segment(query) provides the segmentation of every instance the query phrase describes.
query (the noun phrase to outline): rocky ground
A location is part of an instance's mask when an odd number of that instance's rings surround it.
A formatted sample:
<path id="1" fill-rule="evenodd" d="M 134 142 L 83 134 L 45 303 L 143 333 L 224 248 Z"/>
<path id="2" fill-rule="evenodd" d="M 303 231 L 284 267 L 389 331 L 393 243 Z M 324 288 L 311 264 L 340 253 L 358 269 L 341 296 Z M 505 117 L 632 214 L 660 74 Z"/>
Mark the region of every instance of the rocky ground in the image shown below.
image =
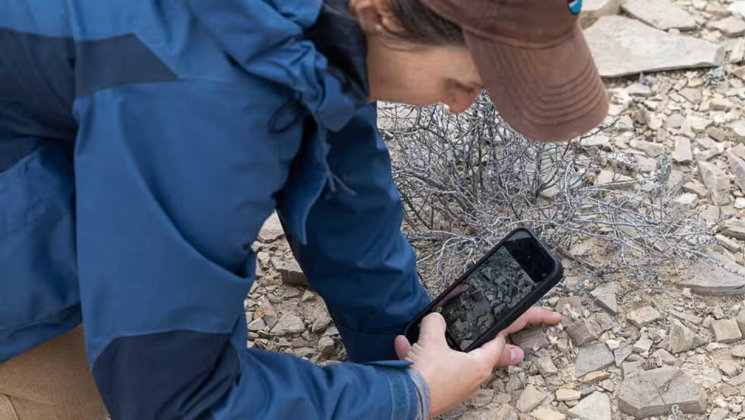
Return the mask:
<path id="1" fill-rule="evenodd" d="M 624 181 L 625 187 L 643 191 L 644 180 L 657 176 L 659 165 L 669 159 L 670 187 L 677 192 L 676 205 L 705 219 L 716 235 L 712 253 L 727 269 L 698 264 L 688 271 L 663 275 L 653 284 L 642 284 L 624 277 L 599 279 L 566 261 L 566 279 L 541 303 L 564 314 L 562 324 L 552 327 L 537 326 L 511 338 L 526 350 L 526 360 L 517 366 L 497 371 L 477 397 L 441 417 L 445 419 L 571 419 L 594 420 L 643 418 L 666 419 L 745 419 L 745 286 L 743 242 L 745 238 L 745 121 L 742 110 L 745 105 L 745 2 L 642 0 L 584 0 L 583 25 L 601 74 L 605 77 L 612 104 L 606 123 L 598 132 L 579 141 L 585 151 L 602 154 L 607 164 L 596 180 L 600 184 Z M 275 216 L 268 221 L 255 246 L 258 254 L 257 281 L 246 303 L 250 335 L 248 346 L 293 354 L 322 365 L 346 360 L 344 348 L 320 297 L 310 289 L 285 240 Z"/>

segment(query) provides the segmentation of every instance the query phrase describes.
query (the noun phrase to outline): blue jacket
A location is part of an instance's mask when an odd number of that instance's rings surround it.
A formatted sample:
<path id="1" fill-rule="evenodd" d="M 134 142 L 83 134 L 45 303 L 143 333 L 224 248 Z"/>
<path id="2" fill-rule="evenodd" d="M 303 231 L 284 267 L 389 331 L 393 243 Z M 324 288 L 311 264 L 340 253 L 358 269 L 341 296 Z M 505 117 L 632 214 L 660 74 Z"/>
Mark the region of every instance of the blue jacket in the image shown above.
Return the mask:
<path id="1" fill-rule="evenodd" d="M 0 363 L 85 321 L 87 352 L 98 387 L 114 419 L 413 419 L 417 400 L 406 362 L 396 361 L 392 340 L 429 299 L 417 280 L 414 253 L 401 232 L 402 208 L 391 174 L 389 154 L 376 129 L 376 109 L 366 101 L 365 41 L 356 24 L 323 8 L 320 0 L 66 0 L 0 0 Z M 254 280 L 255 256 L 251 248 L 262 223 L 277 208 L 294 252 L 311 283 L 326 301 L 353 362 L 321 368 L 294 356 L 246 349 L 247 334 L 243 302 Z"/>

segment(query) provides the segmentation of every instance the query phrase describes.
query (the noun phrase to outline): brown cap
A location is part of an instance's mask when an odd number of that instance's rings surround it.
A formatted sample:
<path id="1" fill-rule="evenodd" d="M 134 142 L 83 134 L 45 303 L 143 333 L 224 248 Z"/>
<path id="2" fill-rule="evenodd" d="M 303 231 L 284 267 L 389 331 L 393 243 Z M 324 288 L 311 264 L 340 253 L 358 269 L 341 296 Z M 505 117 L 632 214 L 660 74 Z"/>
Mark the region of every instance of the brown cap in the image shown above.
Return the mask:
<path id="1" fill-rule="evenodd" d="M 604 85 L 598 73 L 578 21 L 582 0 L 422 0 L 422 2 L 440 16 L 457 24 L 462 28 L 467 45 L 472 54 L 482 79 L 496 109 L 511 126 L 528 138 L 541 141 L 563 141 L 582 135 L 599 125 L 608 112 L 608 100 Z"/>

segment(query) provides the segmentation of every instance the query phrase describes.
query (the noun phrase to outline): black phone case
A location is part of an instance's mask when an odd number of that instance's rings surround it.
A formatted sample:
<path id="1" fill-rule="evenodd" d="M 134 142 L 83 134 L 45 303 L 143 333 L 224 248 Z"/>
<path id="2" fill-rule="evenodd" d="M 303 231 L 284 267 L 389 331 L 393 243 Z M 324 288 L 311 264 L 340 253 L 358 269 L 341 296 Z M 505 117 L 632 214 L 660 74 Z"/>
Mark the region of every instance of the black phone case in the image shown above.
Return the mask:
<path id="1" fill-rule="evenodd" d="M 555 269 L 547 278 L 537 283 L 537 287 L 531 292 L 516 306 L 499 320 L 488 330 L 477 339 L 465 350 L 454 349 L 460 351 L 467 352 L 480 347 L 497 336 L 499 332 L 510 326 L 514 322 L 526 311 L 535 304 L 563 278 L 563 267 L 561 263 L 549 250 L 543 242 L 539 240 L 535 233 L 530 228 L 520 227 L 512 231 L 480 259 L 456 281 L 437 297 L 408 324 L 404 331 L 404 335 L 408 338 L 410 330 L 416 327 L 422 318 L 431 313 L 441 299 L 449 293 L 504 244 L 507 239 L 517 232 L 522 231 L 528 233 L 555 264 Z"/>

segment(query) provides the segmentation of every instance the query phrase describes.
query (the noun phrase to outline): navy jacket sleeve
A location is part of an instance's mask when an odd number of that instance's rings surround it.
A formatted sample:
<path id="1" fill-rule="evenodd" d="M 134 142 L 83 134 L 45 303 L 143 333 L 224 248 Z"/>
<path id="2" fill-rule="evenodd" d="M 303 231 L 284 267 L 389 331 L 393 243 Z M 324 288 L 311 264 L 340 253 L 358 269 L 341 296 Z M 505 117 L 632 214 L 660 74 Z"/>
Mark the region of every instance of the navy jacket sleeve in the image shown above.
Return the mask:
<path id="1" fill-rule="evenodd" d="M 360 362 L 396 358 L 393 344 L 396 335 L 401 334 L 406 324 L 431 301 L 418 280 L 414 251 L 401 231 L 402 203 L 391 174 L 391 160 L 386 146 L 377 129 L 377 113 L 374 105 L 367 105 L 361 109 L 341 131 L 328 133 L 327 162 L 335 191 L 330 191 L 312 207 L 308 216 L 306 244 L 290 235 L 293 251 L 314 288 L 322 295 L 341 334 L 351 359 Z"/>
<path id="2" fill-rule="evenodd" d="M 286 99 L 270 84 L 247 76 L 242 83 L 184 80 L 134 84 L 101 90 L 77 100 L 75 111 L 80 127 L 75 156 L 79 276 L 88 354 L 98 386 L 113 419 L 250 419 L 413 418 L 416 413 L 415 389 L 400 363 L 376 366 L 346 363 L 322 368 L 293 356 L 245 349 L 247 334 L 242 303 L 252 284 L 255 260 L 250 246 L 263 222 L 275 206 L 273 194 L 282 187 L 291 161 L 299 147 L 301 124 L 287 131 L 281 139 L 267 134 L 267 110 L 277 110 Z"/>

